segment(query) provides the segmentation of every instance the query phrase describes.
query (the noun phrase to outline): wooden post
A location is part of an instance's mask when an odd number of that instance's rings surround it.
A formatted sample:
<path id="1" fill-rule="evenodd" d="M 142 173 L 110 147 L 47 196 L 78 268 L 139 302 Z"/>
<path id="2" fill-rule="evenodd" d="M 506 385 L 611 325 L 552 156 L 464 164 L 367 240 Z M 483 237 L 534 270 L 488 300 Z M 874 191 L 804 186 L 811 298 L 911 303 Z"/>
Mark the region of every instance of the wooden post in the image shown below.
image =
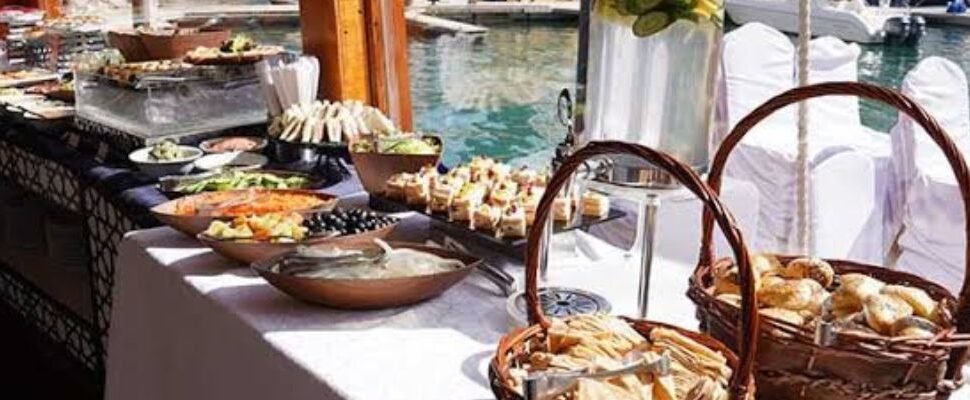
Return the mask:
<path id="1" fill-rule="evenodd" d="M 379 108 L 397 122 L 402 129 L 411 130 L 410 88 L 407 75 L 406 30 L 403 0 L 300 0 L 300 18 L 304 52 L 317 57 L 321 64 L 321 73 L 319 97 L 333 100 L 361 100 Z"/>

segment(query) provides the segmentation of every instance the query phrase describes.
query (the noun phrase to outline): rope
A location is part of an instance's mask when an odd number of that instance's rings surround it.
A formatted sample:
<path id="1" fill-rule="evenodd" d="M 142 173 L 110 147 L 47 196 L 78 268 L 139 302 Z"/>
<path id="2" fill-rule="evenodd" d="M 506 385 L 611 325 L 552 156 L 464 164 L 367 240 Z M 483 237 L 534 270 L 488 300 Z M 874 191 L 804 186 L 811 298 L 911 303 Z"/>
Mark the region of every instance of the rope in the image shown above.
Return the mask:
<path id="1" fill-rule="evenodd" d="M 808 101 L 798 103 L 798 144 L 796 164 L 796 227 L 797 249 L 800 254 L 809 254 L 812 248 L 812 242 L 810 226 L 808 178 Z M 799 0 L 799 29 L 797 61 L 797 72 L 798 86 L 803 87 L 809 84 L 809 47 L 811 36 L 811 0 Z"/>

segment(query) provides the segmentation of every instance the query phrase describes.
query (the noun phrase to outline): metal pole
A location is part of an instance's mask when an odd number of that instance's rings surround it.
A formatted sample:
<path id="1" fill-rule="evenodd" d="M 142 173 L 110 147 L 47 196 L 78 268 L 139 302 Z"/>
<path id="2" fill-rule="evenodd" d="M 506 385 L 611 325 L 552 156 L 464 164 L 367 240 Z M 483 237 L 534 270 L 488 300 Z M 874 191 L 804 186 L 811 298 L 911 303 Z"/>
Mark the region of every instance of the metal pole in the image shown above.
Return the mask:
<path id="1" fill-rule="evenodd" d="M 548 280 L 548 262 L 551 249 L 551 241 L 553 232 L 553 219 L 551 216 L 545 220 L 545 229 L 540 244 L 540 279 L 544 282 Z"/>
<path id="2" fill-rule="evenodd" d="M 657 211 L 661 203 L 659 195 L 648 193 L 644 202 L 639 220 L 642 232 L 641 251 L 641 265 L 638 296 L 639 314 L 639 318 L 646 318 L 648 310 L 650 282 L 654 249 L 657 217 Z"/>

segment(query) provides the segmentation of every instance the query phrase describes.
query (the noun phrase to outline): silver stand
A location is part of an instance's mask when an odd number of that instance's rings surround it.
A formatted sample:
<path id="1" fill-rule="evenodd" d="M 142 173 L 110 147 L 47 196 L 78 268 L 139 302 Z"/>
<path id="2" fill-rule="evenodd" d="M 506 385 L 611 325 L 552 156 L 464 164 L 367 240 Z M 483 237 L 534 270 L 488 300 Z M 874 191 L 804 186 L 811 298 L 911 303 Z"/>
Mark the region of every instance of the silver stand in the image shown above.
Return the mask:
<path id="1" fill-rule="evenodd" d="M 548 265 L 549 257 L 552 247 L 553 223 L 553 219 L 552 216 L 546 219 L 544 231 L 540 244 L 540 253 L 539 268 L 540 274 L 539 278 L 541 282 L 546 282 L 548 277 Z"/>
<path id="2" fill-rule="evenodd" d="M 646 197 L 643 201 L 638 223 L 640 236 L 634 248 L 639 248 L 641 257 L 640 268 L 641 266 L 638 293 L 638 316 L 642 319 L 647 318 L 649 299 L 650 281 L 654 251 L 657 217 L 657 212 L 661 202 L 659 196 L 653 193 L 647 193 Z"/>

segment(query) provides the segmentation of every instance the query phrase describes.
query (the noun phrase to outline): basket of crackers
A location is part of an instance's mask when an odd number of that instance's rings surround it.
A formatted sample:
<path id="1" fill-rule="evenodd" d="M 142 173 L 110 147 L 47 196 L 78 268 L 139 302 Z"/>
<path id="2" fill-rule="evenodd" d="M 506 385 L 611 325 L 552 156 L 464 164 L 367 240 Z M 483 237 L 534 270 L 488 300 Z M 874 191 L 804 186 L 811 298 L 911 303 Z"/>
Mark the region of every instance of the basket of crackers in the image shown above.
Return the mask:
<path id="1" fill-rule="evenodd" d="M 539 301 L 538 274 L 545 223 L 538 223 L 530 230 L 526 258 L 526 299 L 530 326 L 510 333 L 501 339 L 489 370 L 491 387 L 496 398 L 504 400 L 521 399 L 593 400 L 655 399 L 688 400 L 754 399 L 755 390 L 752 373 L 758 321 L 753 275 L 744 243 L 732 216 L 724 209 L 716 196 L 691 169 L 670 156 L 639 145 L 620 142 L 592 142 L 565 160 L 550 180 L 536 210 L 536 221 L 546 221 L 553 212 L 556 195 L 570 181 L 573 174 L 585 161 L 595 157 L 626 154 L 641 158 L 668 172 L 694 193 L 713 214 L 733 250 L 741 272 L 742 307 L 740 356 L 710 336 L 653 321 L 618 317 L 602 314 L 573 316 L 553 319 L 544 315 Z"/>
<path id="2" fill-rule="evenodd" d="M 945 399 L 962 384 L 961 371 L 970 341 L 970 306 L 967 302 L 967 279 L 959 299 L 940 286 L 917 276 L 876 265 L 799 255 L 757 254 L 751 258 L 761 318 L 756 373 L 759 397 L 767 399 L 873 399 Z M 846 95 L 862 97 L 894 107 L 918 123 L 943 151 L 956 175 L 965 203 L 965 212 L 970 212 L 970 179 L 966 163 L 955 145 L 932 117 L 915 102 L 894 91 L 867 84 L 842 82 L 813 85 L 791 90 L 771 99 L 742 120 L 722 142 L 713 160 L 708 181 L 712 190 L 719 191 L 725 164 L 731 151 L 752 128 L 775 111 L 794 103 L 824 96 Z M 699 264 L 690 282 L 689 295 L 697 305 L 698 317 L 704 330 L 724 343 L 734 344 L 748 333 L 735 322 L 739 315 L 740 271 L 732 260 L 716 260 L 712 248 L 712 228 L 717 216 L 705 210 L 702 250 Z"/>

